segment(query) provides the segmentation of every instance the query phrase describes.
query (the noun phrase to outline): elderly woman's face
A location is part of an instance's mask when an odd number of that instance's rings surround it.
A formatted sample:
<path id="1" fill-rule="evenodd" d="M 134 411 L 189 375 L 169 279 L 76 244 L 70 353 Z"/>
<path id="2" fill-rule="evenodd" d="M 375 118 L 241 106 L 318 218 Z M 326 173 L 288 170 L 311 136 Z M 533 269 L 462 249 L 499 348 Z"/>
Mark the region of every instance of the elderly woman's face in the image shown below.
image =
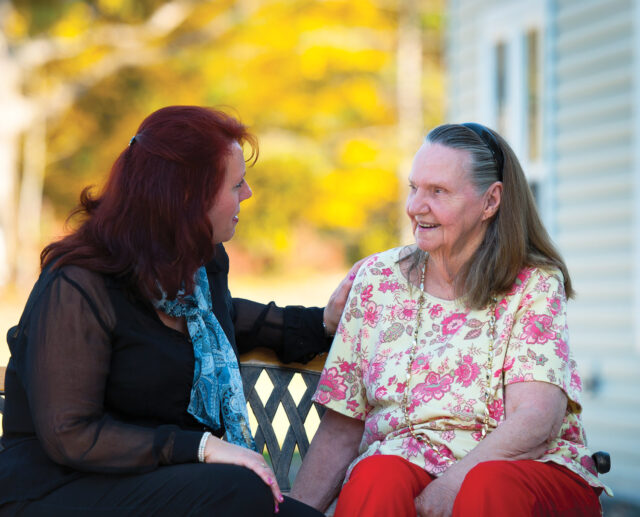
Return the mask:
<path id="1" fill-rule="evenodd" d="M 240 221 L 238 217 L 241 202 L 251 197 L 252 192 L 245 179 L 245 162 L 241 146 L 234 142 L 228 159 L 223 183 L 214 200 L 208 215 L 213 228 L 213 240 L 214 244 L 228 241 L 234 236 L 236 224 Z"/>
<path id="2" fill-rule="evenodd" d="M 410 191 L 407 199 L 406 208 L 418 247 L 434 256 L 442 255 L 446 259 L 461 257 L 465 261 L 481 243 L 486 229 L 487 216 L 486 211 L 486 195 L 477 193 L 467 172 L 470 164 L 470 156 L 468 152 L 451 148 L 438 144 L 424 143 L 414 158 L 412 170 L 409 177 Z"/>

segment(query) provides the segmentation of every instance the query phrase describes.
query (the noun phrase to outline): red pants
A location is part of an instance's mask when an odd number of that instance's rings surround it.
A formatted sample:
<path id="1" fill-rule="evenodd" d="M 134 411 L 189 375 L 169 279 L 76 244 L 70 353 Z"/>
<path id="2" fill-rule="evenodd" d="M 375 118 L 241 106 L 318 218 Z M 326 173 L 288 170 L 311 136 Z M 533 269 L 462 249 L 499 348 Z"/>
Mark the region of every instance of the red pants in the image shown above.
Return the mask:
<path id="1" fill-rule="evenodd" d="M 492 461 L 479 464 L 468 473 L 456 498 L 453 510 L 453 517 L 486 516 L 534 516 L 599 517 L 602 513 L 598 497 L 601 490 L 590 486 L 580 477 L 562 466 L 530 460 Z M 414 500 L 434 478 L 421 468 L 398 456 L 375 455 L 364 459 L 354 468 L 348 482 L 344 485 L 338 500 L 334 517 L 416 517 Z"/>

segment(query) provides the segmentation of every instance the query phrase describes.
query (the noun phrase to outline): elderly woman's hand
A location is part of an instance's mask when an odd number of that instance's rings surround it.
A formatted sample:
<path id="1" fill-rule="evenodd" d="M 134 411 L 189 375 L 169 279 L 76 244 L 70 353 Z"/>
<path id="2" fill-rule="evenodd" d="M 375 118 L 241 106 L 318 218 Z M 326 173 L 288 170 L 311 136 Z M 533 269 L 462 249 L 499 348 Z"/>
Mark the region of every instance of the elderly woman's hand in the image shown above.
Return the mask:
<path id="1" fill-rule="evenodd" d="M 323 318 L 326 330 L 331 335 L 335 334 L 351 288 L 357 272 L 361 266 L 368 257 L 365 257 L 354 264 L 346 276 L 332 294 L 324 310 Z"/>
<path id="2" fill-rule="evenodd" d="M 416 512 L 418 517 L 447 517 L 451 516 L 453 507 L 458 490 L 445 479 L 439 478 L 432 481 L 420 494 L 415 500 Z"/>

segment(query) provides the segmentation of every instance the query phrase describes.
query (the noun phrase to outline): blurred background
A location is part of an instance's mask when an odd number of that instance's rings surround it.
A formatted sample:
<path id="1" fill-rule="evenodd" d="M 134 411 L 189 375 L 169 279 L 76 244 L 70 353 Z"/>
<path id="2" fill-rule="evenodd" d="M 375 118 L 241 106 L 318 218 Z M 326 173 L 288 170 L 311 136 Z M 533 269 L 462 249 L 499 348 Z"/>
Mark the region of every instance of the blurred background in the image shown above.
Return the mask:
<path id="1" fill-rule="evenodd" d="M 65 233 L 65 219 L 84 185 L 101 186 L 112 164 L 147 114 L 167 104 L 196 104 L 220 107 L 237 115 L 260 139 L 260 159 L 247 175 L 255 196 L 243 204 L 237 234 L 227 247 L 232 260 L 230 286 L 234 295 L 283 304 L 322 305 L 353 261 L 376 251 L 411 242 L 405 226 L 404 197 L 412 158 L 427 130 L 442 122 L 478 121 L 500 130 L 521 157 L 545 222 L 567 260 L 579 297 L 570 304 L 572 343 L 585 386 L 584 417 L 594 450 L 611 451 L 614 470 L 604 477 L 617 494 L 618 507 L 607 506 L 607 515 L 633 515 L 640 503 L 640 448 L 637 444 L 640 422 L 640 83 L 640 5 L 629 0 L 0 0 L 0 333 L 16 322 L 38 271 L 38 255 L 43 245 Z M 6 364 L 9 353 L 1 343 L 0 364 Z"/>

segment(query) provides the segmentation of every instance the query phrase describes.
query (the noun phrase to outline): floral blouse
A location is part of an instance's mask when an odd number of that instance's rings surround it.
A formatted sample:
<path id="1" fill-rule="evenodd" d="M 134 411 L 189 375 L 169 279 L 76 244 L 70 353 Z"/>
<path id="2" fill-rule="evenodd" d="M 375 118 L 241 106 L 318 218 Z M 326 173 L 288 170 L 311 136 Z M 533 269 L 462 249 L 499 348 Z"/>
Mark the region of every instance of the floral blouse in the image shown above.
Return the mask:
<path id="1" fill-rule="evenodd" d="M 348 469 L 347 478 L 357 462 L 374 454 L 398 455 L 421 467 L 434 476 L 442 474 L 453 461 L 463 458 L 481 439 L 486 410 L 487 375 L 492 307 L 471 311 L 458 300 L 443 300 L 425 293 L 419 332 L 419 344 L 411 371 L 407 412 L 416 435 L 425 435 L 437 451 L 414 438 L 407 426 L 402 406 L 418 308 L 419 289 L 410 285 L 397 264 L 402 248 L 397 248 L 371 256 L 358 272 L 313 400 L 339 413 L 364 421 L 364 431 L 358 456 Z M 566 300 L 561 272 L 527 267 L 520 272 L 510 292 L 495 304 L 495 339 L 491 374 L 488 433 L 504 420 L 504 386 L 515 382 L 544 381 L 558 386 L 568 395 L 569 403 L 559 434 L 539 461 L 552 461 L 565 466 L 582 477 L 591 485 L 610 491 L 598 478 L 580 418 L 581 381 L 569 348 L 566 318 Z"/>

